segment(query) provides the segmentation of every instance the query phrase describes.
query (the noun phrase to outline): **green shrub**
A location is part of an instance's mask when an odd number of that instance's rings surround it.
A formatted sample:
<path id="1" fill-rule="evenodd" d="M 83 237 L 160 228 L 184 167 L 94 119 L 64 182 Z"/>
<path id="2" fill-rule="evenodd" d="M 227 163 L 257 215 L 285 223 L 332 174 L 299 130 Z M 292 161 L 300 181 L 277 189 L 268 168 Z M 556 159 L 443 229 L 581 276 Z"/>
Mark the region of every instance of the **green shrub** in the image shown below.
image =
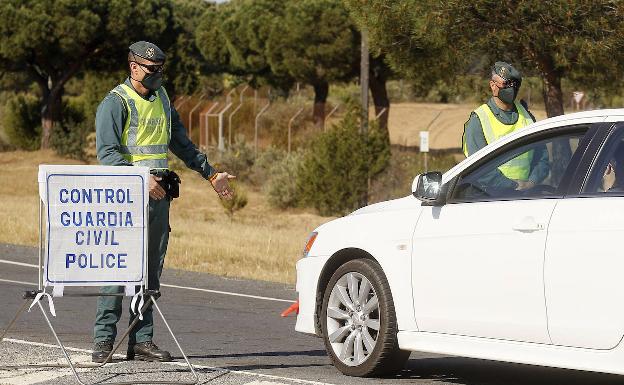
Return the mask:
<path id="1" fill-rule="evenodd" d="M 424 154 L 411 150 L 403 150 L 399 148 L 393 148 L 391 158 L 388 167 L 373 180 L 369 192 L 369 202 L 372 203 L 408 196 L 411 192 L 411 185 L 416 175 L 425 172 L 424 161 Z M 428 171 L 438 171 L 445 172 L 457 164 L 456 158 L 453 154 L 437 153 L 433 152 L 428 154 Z"/>
<path id="2" fill-rule="evenodd" d="M 297 151 L 285 156 L 281 159 L 275 161 L 268 169 L 268 175 L 263 186 L 269 202 L 272 206 L 283 209 L 298 206 L 301 199 L 301 192 L 297 182 L 297 176 L 301 171 L 302 163 L 304 156 L 302 151 Z"/>
<path id="3" fill-rule="evenodd" d="M 54 128 L 50 143 L 55 152 L 59 155 L 83 161 L 87 159 L 88 135 L 92 129 L 88 125 L 85 121 L 81 122 L 69 121 L 63 123 L 63 126 Z"/>
<path id="4" fill-rule="evenodd" d="M 222 153 L 215 151 L 209 158 L 212 164 L 216 164 L 218 169 L 225 171 L 240 178 L 246 178 L 251 174 L 254 161 L 254 150 L 239 135 L 232 147 Z"/>
<path id="5" fill-rule="evenodd" d="M 80 102 L 69 101 L 63 104 L 63 120 L 60 126 L 55 127 L 52 134 L 50 143 L 52 148 L 60 155 L 81 160 L 86 160 L 87 156 L 88 142 L 87 137 L 95 129 L 92 120 L 86 118 L 84 108 L 84 104 Z"/>
<path id="6" fill-rule="evenodd" d="M 32 150 L 39 148 L 41 135 L 41 117 L 39 100 L 36 96 L 27 94 L 9 95 L 4 106 L 2 122 L 6 136 L 11 144 L 19 149 Z"/>
<path id="7" fill-rule="evenodd" d="M 240 184 L 230 180 L 230 186 L 234 192 L 233 198 L 228 200 L 221 197 L 220 202 L 226 213 L 229 217 L 231 222 L 233 218 L 234 214 L 242 209 L 246 206 L 248 202 L 247 195 L 245 191 Z"/>
<path id="8" fill-rule="evenodd" d="M 315 207 L 321 215 L 343 215 L 357 208 L 367 199 L 369 180 L 387 167 L 390 152 L 387 132 L 381 132 L 375 125 L 371 125 L 368 136 L 360 134 L 359 110 L 356 106 L 351 106 L 344 117 L 337 125 L 316 137 L 312 142 L 305 154 L 297 175 L 297 186 L 300 193 L 300 200 L 303 204 Z"/>
<path id="9" fill-rule="evenodd" d="M 272 146 L 260 152 L 253 165 L 249 179 L 253 185 L 262 187 L 267 185 L 268 181 L 272 176 L 272 168 L 285 159 L 286 155 L 286 151 L 280 149 Z"/>

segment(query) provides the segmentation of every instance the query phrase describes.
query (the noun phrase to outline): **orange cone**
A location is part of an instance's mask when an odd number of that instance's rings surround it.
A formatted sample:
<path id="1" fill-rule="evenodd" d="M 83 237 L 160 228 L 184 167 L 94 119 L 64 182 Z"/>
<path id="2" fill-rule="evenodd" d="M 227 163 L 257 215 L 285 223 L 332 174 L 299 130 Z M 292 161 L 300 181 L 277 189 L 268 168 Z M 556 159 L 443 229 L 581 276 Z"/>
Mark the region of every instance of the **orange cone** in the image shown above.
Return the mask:
<path id="1" fill-rule="evenodd" d="M 281 313 L 281 317 L 287 317 L 290 313 L 295 312 L 297 313 L 295 314 L 299 314 L 299 302 L 298 300 Z"/>

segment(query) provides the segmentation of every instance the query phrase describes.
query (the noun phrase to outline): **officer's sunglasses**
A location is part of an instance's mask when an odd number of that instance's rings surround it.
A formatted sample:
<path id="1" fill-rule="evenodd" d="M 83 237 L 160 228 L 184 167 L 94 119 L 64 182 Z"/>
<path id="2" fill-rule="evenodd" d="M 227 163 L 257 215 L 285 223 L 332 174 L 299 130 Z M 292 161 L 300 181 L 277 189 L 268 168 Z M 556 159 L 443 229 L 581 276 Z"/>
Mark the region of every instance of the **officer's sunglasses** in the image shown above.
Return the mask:
<path id="1" fill-rule="evenodd" d="M 152 65 L 150 65 L 142 63 L 135 61 L 133 61 L 133 62 L 146 69 L 151 73 L 160 72 L 162 72 L 164 69 L 164 64 Z"/>
<path id="2" fill-rule="evenodd" d="M 510 79 L 506 80 L 501 81 L 503 82 L 495 81 L 494 80 L 495 85 L 499 88 L 503 89 L 508 88 L 517 88 L 520 86 L 520 82 L 517 80 L 513 79 Z"/>

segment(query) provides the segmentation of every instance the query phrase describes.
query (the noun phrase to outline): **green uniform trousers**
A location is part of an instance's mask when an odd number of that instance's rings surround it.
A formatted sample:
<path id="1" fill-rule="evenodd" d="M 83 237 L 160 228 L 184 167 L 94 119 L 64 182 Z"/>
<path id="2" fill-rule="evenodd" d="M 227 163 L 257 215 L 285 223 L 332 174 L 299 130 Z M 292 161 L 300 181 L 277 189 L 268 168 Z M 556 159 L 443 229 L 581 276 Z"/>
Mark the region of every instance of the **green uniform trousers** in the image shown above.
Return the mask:
<path id="1" fill-rule="evenodd" d="M 168 197 L 160 200 L 149 199 L 149 208 L 148 269 L 148 288 L 152 290 L 159 290 L 160 284 L 160 278 L 162 271 L 169 238 L 169 215 L 170 201 Z M 98 298 L 96 318 L 94 329 L 94 339 L 95 343 L 107 340 L 115 340 L 117 333 L 117 322 L 121 319 L 122 309 L 122 296 L 104 296 Z M 143 319 L 138 322 L 130 333 L 128 343 L 131 345 L 152 340 L 153 334 L 153 320 L 152 307 L 150 306 L 143 314 Z M 106 286 L 101 288 L 100 293 L 124 293 L 124 286 Z M 134 315 L 130 311 L 130 322 L 134 321 Z"/>

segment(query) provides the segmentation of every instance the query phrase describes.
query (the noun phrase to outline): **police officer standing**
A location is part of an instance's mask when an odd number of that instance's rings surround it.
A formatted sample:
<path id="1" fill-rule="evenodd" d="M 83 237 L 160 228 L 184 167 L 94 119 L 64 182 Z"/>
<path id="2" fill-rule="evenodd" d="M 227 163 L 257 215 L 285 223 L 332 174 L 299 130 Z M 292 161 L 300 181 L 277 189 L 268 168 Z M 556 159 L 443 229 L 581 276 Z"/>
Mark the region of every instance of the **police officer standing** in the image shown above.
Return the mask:
<path id="1" fill-rule="evenodd" d="M 149 289 L 158 290 L 169 237 L 169 211 L 171 199 L 177 197 L 179 178 L 169 169 L 167 155 L 169 150 L 184 162 L 188 168 L 196 171 L 209 181 L 216 192 L 223 198 L 231 199 L 233 193 L 227 181 L 235 176 L 216 171 L 208 162 L 206 155 L 200 152 L 187 136 L 186 131 L 162 84 L 162 77 L 165 55 L 162 50 L 153 43 L 141 41 L 129 46 L 128 61 L 130 74 L 123 84 L 118 85 L 101 101 L 96 114 L 96 134 L 97 156 L 101 164 L 120 166 L 148 166 L 152 174 L 149 183 L 149 216 L 148 279 Z M 93 362 L 103 362 L 112 350 L 117 331 L 116 325 L 122 314 L 122 296 L 101 296 L 98 300 L 94 332 L 95 347 L 92 356 Z M 154 361 L 171 361 L 171 355 L 153 343 L 153 317 L 151 307 L 143 313 L 143 317 L 129 334 L 127 358 Z M 101 289 L 103 294 L 116 294 L 125 292 L 123 286 L 108 286 Z M 130 323 L 135 318 L 131 315 Z"/>
<path id="2" fill-rule="evenodd" d="M 492 96 L 486 103 L 480 106 L 471 113 L 469 120 L 465 123 L 462 144 L 464 154 L 468 157 L 487 145 L 504 136 L 535 122 L 535 118 L 528 110 L 524 101 L 517 102 L 516 100 L 522 80 L 520 73 L 510 64 L 503 62 L 496 62 L 493 66 L 489 83 Z M 544 146 L 520 155 L 511 161 L 498 167 L 503 176 L 498 184 L 502 187 L 524 190 L 530 189 L 546 178 L 549 172 L 548 153 Z"/>

